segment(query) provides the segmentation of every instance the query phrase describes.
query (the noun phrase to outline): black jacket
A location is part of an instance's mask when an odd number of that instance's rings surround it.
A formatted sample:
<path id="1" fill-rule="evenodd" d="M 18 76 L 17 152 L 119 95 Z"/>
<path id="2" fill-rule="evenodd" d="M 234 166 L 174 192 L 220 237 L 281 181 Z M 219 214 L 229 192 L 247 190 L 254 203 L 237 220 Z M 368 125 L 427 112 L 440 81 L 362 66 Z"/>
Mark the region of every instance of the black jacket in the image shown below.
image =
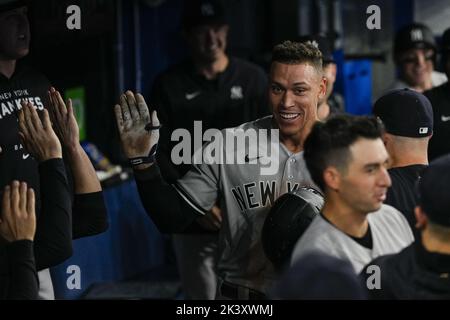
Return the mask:
<path id="1" fill-rule="evenodd" d="M 52 159 L 39 164 L 40 183 L 42 194 L 42 210 L 41 215 L 37 222 L 34 242 L 24 240 L 8 243 L 3 240 L 0 244 L 0 299 L 37 299 L 38 281 L 36 270 L 44 269 L 49 265 L 57 264 L 59 259 L 67 259 L 72 253 L 71 239 L 72 235 L 70 231 L 72 210 L 69 190 L 64 165 L 62 159 Z"/>
<path id="2" fill-rule="evenodd" d="M 450 152 L 450 145 L 448 142 L 448 138 L 450 135 L 450 83 L 448 82 L 423 93 L 428 97 L 432 105 L 434 118 L 433 131 L 433 135 L 429 142 L 428 155 L 430 161 L 440 156 Z"/>
<path id="3" fill-rule="evenodd" d="M 422 172 L 426 167 L 427 165 L 419 164 L 400 167 L 396 167 L 388 170 L 392 183 L 391 187 L 388 190 L 386 196 L 385 204 L 389 204 L 399 210 L 406 218 L 416 238 L 418 237 L 418 232 L 415 227 L 416 221 L 414 209 L 418 201 L 416 192 L 415 191 L 416 184 Z"/>
<path id="4" fill-rule="evenodd" d="M 55 223 L 47 219 L 41 219 L 41 214 L 43 202 L 42 197 L 45 196 L 42 189 L 38 162 L 23 148 L 18 133 L 19 129 L 17 117 L 21 99 L 27 99 L 37 108 L 38 112 L 48 106 L 48 97 L 47 93 L 51 85 L 47 78 L 41 73 L 19 62 L 15 72 L 9 79 L 0 73 L 0 145 L 3 151 L 0 155 L 0 190 L 3 190 L 4 186 L 15 180 L 27 182 L 28 186 L 33 188 L 36 194 L 37 233 L 46 230 L 51 230 L 51 226 Z M 46 253 L 35 251 L 38 270 L 53 266 L 62 262 L 71 255 L 71 238 L 77 238 L 96 234 L 105 231 L 108 226 L 107 215 L 102 192 L 92 193 L 72 196 L 73 214 L 72 226 L 68 225 L 64 233 L 60 233 L 58 237 L 54 239 L 54 251 Z M 69 188 L 72 188 L 70 170 L 65 169 L 64 174 L 68 176 Z M 47 196 L 51 196 L 55 191 L 51 187 Z M 54 231 L 46 236 L 55 235 Z M 62 239 L 68 240 L 63 243 Z M 45 257 L 40 258 L 43 253 Z"/>
<path id="5" fill-rule="evenodd" d="M 420 241 L 416 241 L 397 254 L 380 257 L 368 264 L 361 274 L 365 280 L 374 273 L 367 274 L 366 269 L 371 265 L 379 265 L 381 274 L 381 288 L 369 290 L 370 299 L 450 299 L 450 255 L 439 254 L 427 251 L 422 245 Z"/>

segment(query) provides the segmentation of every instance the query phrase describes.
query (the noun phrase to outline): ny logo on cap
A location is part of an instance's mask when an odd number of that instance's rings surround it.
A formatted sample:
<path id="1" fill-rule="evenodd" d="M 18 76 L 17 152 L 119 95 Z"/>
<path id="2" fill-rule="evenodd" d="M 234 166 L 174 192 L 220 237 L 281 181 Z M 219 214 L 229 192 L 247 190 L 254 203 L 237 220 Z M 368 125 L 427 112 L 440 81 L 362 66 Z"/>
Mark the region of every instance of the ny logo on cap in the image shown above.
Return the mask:
<path id="1" fill-rule="evenodd" d="M 318 49 L 319 47 L 319 45 L 317 41 L 315 40 L 311 40 L 313 41 L 309 41 L 312 45 Z"/>
<path id="2" fill-rule="evenodd" d="M 213 6 L 209 3 L 204 3 L 206 4 L 202 4 L 201 8 L 201 12 L 203 16 L 213 16 L 214 14 L 214 10 Z"/>
<path id="3" fill-rule="evenodd" d="M 428 127 L 423 127 L 419 128 L 419 134 L 427 134 L 428 132 Z"/>
<path id="4" fill-rule="evenodd" d="M 421 29 L 413 29 L 412 31 L 411 29 L 410 37 L 412 41 L 423 41 L 423 34 Z"/>

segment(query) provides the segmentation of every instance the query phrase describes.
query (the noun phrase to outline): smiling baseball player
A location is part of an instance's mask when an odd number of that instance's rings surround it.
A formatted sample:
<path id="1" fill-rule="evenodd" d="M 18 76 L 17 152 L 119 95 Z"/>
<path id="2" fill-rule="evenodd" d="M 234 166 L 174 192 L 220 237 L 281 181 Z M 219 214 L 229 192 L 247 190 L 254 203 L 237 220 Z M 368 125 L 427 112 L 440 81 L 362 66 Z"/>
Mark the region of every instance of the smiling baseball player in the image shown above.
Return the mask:
<path id="1" fill-rule="evenodd" d="M 265 139 L 260 138 L 257 142 L 251 141 L 251 148 L 257 147 L 258 153 L 247 151 L 238 146 L 231 149 L 224 148 L 224 154 L 229 157 L 231 152 L 238 157 L 248 158 L 248 163 L 236 164 L 203 161 L 200 165 L 194 158 L 192 169 L 172 186 L 165 183 L 154 160 L 155 146 L 159 138 L 159 121 L 154 111 L 151 115 L 142 96 L 128 92 L 121 97 L 120 105 L 116 105 L 115 111 L 122 144 L 126 155 L 133 161 L 140 196 L 146 210 L 162 232 L 181 232 L 192 224 L 194 220 L 209 211 L 218 202 L 223 214 L 223 220 L 220 232 L 218 272 L 219 280 L 217 297 L 236 299 L 264 299 L 267 288 L 271 286 L 275 277 L 273 266 L 264 255 L 261 243 L 261 230 L 266 216 L 277 197 L 301 185 L 313 185 L 302 157 L 303 143 L 317 117 L 317 102 L 325 95 L 326 81 L 323 77 L 320 51 L 310 44 L 303 44 L 286 41 L 274 48 L 270 76 L 269 101 L 273 111 L 273 116 L 266 117 L 223 132 L 226 137 L 233 137 L 244 132 L 265 130 Z M 267 170 L 267 149 L 278 150 L 277 156 L 270 155 L 271 167 L 275 165 L 275 170 Z M 150 121 L 153 127 L 147 132 L 144 128 Z M 279 129 L 279 137 L 273 134 L 272 129 Z"/>

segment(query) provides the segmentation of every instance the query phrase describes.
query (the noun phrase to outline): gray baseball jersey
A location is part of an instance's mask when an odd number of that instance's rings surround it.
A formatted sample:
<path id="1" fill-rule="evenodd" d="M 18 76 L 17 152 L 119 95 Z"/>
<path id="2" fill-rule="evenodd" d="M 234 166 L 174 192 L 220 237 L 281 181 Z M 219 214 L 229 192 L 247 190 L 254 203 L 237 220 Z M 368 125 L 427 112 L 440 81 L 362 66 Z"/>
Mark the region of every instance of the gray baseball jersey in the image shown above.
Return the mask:
<path id="1" fill-rule="evenodd" d="M 266 258 L 262 248 L 261 239 L 261 232 L 266 216 L 272 205 L 280 195 L 304 185 L 314 186 L 304 162 L 302 152 L 294 154 L 288 151 L 278 140 L 271 137 L 272 121 L 272 115 L 228 130 L 228 134 L 235 136 L 253 130 L 264 135 L 266 139 L 259 139 L 250 143 L 250 149 L 237 145 L 231 150 L 223 144 L 222 148 L 228 157 L 232 152 L 246 162 L 242 164 L 194 164 L 190 171 L 173 186 L 179 193 L 194 209 L 203 214 L 209 211 L 217 202 L 221 209 L 223 220 L 219 238 L 219 250 L 218 273 L 219 277 L 229 282 L 265 292 L 272 284 L 275 279 L 275 275 L 272 264 Z M 262 169 L 267 167 L 266 151 L 271 148 L 279 149 L 278 155 L 270 155 L 271 166 L 277 169 L 267 174 L 262 174 Z"/>
<path id="2" fill-rule="evenodd" d="M 297 243 L 294 249 L 292 257 L 292 263 L 307 252 L 318 251 L 351 262 L 354 268 L 356 273 L 360 273 L 363 268 L 376 257 L 383 255 L 397 253 L 414 241 L 414 237 L 407 221 L 403 215 L 396 209 L 388 205 L 384 205 L 377 211 L 369 214 L 367 218 L 369 223 L 372 236 L 373 246 L 371 250 L 361 245 L 349 236 L 335 227 L 320 215 L 314 220 L 302 237 Z"/>

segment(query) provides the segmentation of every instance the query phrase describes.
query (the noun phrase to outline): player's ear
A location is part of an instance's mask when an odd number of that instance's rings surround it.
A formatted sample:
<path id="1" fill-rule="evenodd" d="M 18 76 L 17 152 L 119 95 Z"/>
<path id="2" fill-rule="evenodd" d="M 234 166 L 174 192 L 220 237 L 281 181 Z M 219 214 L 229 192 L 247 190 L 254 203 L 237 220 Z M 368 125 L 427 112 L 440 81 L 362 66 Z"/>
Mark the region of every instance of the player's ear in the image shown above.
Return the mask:
<path id="1" fill-rule="evenodd" d="M 325 97 L 326 93 L 327 85 L 327 81 L 326 77 L 322 76 L 319 83 L 319 89 L 318 98 L 319 102 L 321 100 Z"/>
<path id="2" fill-rule="evenodd" d="M 385 132 L 384 134 L 383 132 L 382 139 L 385 146 L 389 143 L 390 139 L 391 138 L 389 134 Z"/>
<path id="3" fill-rule="evenodd" d="M 335 191 L 339 190 L 341 178 L 341 175 L 339 171 L 336 167 L 330 166 L 324 170 L 323 175 L 324 182 L 326 187 L 330 189 Z"/>

